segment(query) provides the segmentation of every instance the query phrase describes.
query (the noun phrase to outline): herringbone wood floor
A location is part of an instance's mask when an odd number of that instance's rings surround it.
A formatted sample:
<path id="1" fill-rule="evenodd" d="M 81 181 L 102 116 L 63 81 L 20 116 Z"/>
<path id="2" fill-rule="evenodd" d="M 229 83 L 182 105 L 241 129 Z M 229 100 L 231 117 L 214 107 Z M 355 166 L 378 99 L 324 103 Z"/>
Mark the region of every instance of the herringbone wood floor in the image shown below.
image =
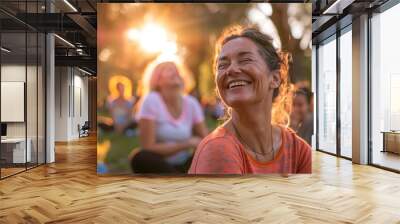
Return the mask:
<path id="1" fill-rule="evenodd" d="M 96 139 L 92 137 L 65 145 L 57 145 L 56 163 L 40 167 L 7 179 L 0 181 L 0 223 L 177 223 L 375 223 L 400 223 L 400 175 L 367 166 L 352 165 L 350 161 L 336 158 L 316 151 L 313 155 L 313 174 L 291 176 L 287 178 L 276 176 L 189 178 L 167 177 L 163 178 L 145 177 L 100 177 L 96 175 Z"/>

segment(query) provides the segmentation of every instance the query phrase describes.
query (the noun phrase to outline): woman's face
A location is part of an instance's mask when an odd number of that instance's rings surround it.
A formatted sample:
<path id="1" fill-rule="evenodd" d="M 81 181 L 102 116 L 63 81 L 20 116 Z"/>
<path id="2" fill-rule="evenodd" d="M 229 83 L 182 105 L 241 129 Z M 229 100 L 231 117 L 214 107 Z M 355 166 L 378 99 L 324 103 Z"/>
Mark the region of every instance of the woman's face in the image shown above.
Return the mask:
<path id="1" fill-rule="evenodd" d="M 240 37 L 229 41 L 223 45 L 220 53 L 217 59 L 217 69 L 216 82 L 219 93 L 223 101 L 230 107 L 236 107 L 264 101 L 268 99 L 268 98 L 272 100 L 272 94 L 274 89 L 279 87 L 280 77 L 278 72 L 269 70 L 264 58 L 260 54 L 257 45 L 249 39 Z"/>
<path id="2" fill-rule="evenodd" d="M 309 111 L 309 105 L 305 96 L 300 94 L 296 95 L 295 96 L 293 99 L 292 116 L 299 120 L 303 120 Z"/>
<path id="3" fill-rule="evenodd" d="M 160 74 L 159 86 L 160 92 L 163 94 L 169 94 L 167 95 L 176 94 L 180 94 L 182 90 L 183 86 L 183 81 L 180 75 L 176 66 L 172 64 L 168 64 L 163 70 L 161 76 Z"/>

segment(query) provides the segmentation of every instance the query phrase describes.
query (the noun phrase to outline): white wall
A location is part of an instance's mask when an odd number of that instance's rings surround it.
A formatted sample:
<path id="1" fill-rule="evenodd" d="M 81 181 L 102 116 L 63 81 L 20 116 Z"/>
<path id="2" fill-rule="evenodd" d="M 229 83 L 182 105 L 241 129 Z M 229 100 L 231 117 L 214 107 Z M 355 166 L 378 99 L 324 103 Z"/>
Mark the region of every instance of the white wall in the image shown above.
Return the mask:
<path id="1" fill-rule="evenodd" d="M 77 128 L 78 124 L 83 125 L 85 121 L 88 121 L 88 78 L 86 77 L 82 77 L 81 74 L 83 73 L 79 73 L 79 75 L 75 75 L 77 70 L 75 70 L 74 81 L 73 86 L 74 84 L 74 93 L 73 91 L 74 96 L 72 96 L 74 100 L 74 107 L 72 111 L 73 118 L 71 121 L 71 128 L 72 126 L 71 135 L 77 137 L 78 137 L 78 130 Z"/>
<path id="2" fill-rule="evenodd" d="M 26 105 L 22 109 L 24 114 L 26 109 L 27 120 L 23 122 L 7 122 L 7 138 L 25 138 L 25 134 L 29 140 L 32 153 L 32 161 L 36 163 L 36 157 L 39 158 L 39 164 L 44 162 L 44 150 L 45 145 L 44 138 L 45 133 L 44 128 L 45 123 L 44 118 L 44 100 L 43 77 L 42 68 L 28 65 L 27 67 L 23 64 L 5 64 L 1 66 L 1 81 L 10 82 L 22 82 L 26 83 Z M 0 108 L 3 110 L 10 110 L 10 108 Z M 40 153 L 38 157 L 36 153 Z M 8 96 L 2 96 L 3 98 Z"/>
<path id="3" fill-rule="evenodd" d="M 79 138 L 78 125 L 83 125 L 85 121 L 88 121 L 88 78 L 76 68 L 68 67 L 56 67 L 56 80 L 55 87 L 56 85 L 55 98 L 55 130 L 56 128 L 55 137 L 55 141 L 70 141 Z M 82 107 L 80 112 L 80 106 Z"/>
<path id="4" fill-rule="evenodd" d="M 26 70 L 25 65 L 2 65 L 1 68 L 1 81 L 18 81 L 25 82 L 25 72 L 26 74 L 25 68 Z M 7 137 L 25 137 L 25 123 L 23 122 L 19 122 L 15 123 L 7 123 Z M 1 108 L 1 110 L 6 110 L 6 108 Z"/>
<path id="5" fill-rule="evenodd" d="M 69 98 L 68 94 L 69 80 L 68 71 L 69 71 L 67 67 L 56 67 L 55 70 L 55 114 L 54 112 L 55 118 L 55 141 L 68 141 L 68 115 L 69 117 L 68 110 L 68 106 L 69 108 L 68 102 Z"/>
<path id="6" fill-rule="evenodd" d="M 11 81 L 26 82 L 25 78 L 26 72 L 26 68 L 29 75 L 35 73 L 36 75 L 36 67 L 32 66 L 25 67 L 25 65 L 14 65 L 11 64 L 7 65 L 1 65 L 1 81 Z M 25 122 L 7 122 L 7 137 L 25 137 Z M 27 106 L 36 107 L 36 88 L 27 88 Z M 28 129 L 32 126 L 36 131 L 36 122 L 37 117 L 36 113 L 27 113 L 27 119 L 29 123 L 35 120 L 35 127 L 33 127 L 34 124 L 29 124 Z M 30 86 L 36 86 L 36 80 L 31 80 L 30 78 L 29 83 Z M 1 108 L 1 110 L 7 110 L 7 108 Z M 34 105 L 30 104 L 34 101 Z M 30 132 L 28 131 L 28 138 Z"/>
<path id="7" fill-rule="evenodd" d="M 1 81 L 18 81 L 25 82 L 25 72 L 26 74 L 25 68 L 26 70 L 25 65 L 2 65 L 1 68 Z M 13 122 L 11 123 L 7 123 L 7 137 L 25 137 L 25 122 Z M 1 108 L 1 110 L 5 110 L 8 108 Z"/>

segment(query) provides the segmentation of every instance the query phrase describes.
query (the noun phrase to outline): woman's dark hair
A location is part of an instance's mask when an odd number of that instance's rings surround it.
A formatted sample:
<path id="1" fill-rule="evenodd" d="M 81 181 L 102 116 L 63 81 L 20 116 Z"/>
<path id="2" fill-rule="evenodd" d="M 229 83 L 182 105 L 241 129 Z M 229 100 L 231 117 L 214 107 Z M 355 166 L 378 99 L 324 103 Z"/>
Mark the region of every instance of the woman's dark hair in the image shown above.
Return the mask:
<path id="1" fill-rule="evenodd" d="M 218 40 L 215 49 L 214 66 L 214 70 L 216 74 L 216 63 L 222 47 L 223 45 L 232 40 L 238 38 L 248 38 L 258 47 L 260 55 L 265 59 L 265 62 L 270 70 L 274 71 L 278 70 L 280 75 L 281 81 L 280 86 L 274 90 L 273 94 L 272 121 L 274 123 L 288 125 L 289 121 L 289 114 L 292 103 L 292 86 L 290 85 L 288 75 L 290 55 L 287 53 L 274 48 L 271 37 L 261 32 L 256 27 L 250 27 L 234 26 L 225 30 Z M 228 109 L 228 117 L 230 113 Z"/>

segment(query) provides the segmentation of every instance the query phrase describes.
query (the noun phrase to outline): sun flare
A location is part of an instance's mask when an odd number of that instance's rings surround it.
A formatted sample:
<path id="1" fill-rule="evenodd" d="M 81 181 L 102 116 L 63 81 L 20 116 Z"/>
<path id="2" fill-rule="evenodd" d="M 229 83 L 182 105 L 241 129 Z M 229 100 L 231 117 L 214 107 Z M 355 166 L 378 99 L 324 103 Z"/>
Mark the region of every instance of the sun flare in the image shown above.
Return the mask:
<path id="1" fill-rule="evenodd" d="M 166 53 L 171 54 L 176 53 L 177 49 L 176 42 L 170 38 L 166 30 L 161 26 L 157 24 L 153 23 L 146 23 L 142 28 L 138 29 L 132 28 L 127 31 L 127 38 L 132 41 L 136 41 L 143 49 L 149 53 Z"/>

